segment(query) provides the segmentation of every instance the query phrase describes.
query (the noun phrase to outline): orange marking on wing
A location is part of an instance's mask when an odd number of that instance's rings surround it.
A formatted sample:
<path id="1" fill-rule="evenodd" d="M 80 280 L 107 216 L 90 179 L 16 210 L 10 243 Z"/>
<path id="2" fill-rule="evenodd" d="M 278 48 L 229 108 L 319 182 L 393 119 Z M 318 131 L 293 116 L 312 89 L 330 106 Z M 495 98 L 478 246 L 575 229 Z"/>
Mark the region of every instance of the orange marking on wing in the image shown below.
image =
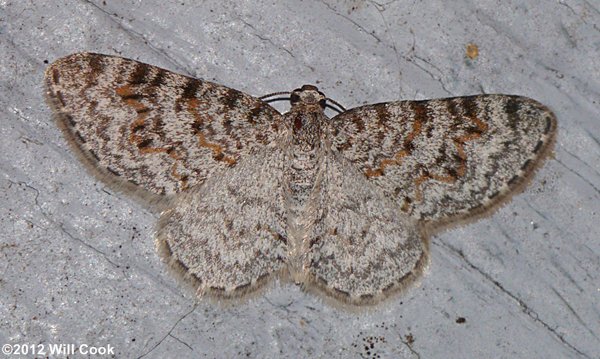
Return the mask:
<path id="1" fill-rule="evenodd" d="M 132 89 L 130 84 L 116 88 L 116 94 L 122 97 L 127 105 L 135 109 L 138 114 L 137 118 L 129 126 L 130 133 L 129 136 L 129 141 L 138 149 L 141 154 L 162 153 L 167 153 L 174 161 L 170 171 L 171 175 L 182 183 L 182 189 L 188 188 L 187 187 L 188 180 L 177 171 L 178 163 L 182 158 L 178 151 L 175 150 L 171 147 L 152 147 L 148 146 L 142 147 L 138 147 L 144 138 L 136 133 L 135 129 L 144 126 L 146 118 L 148 114 L 147 107 L 142 103 L 134 98 L 126 98 L 137 95 Z"/>
<path id="2" fill-rule="evenodd" d="M 422 123 L 420 120 L 416 119 L 415 118 L 415 122 L 413 124 L 413 130 L 408 136 L 404 143 L 406 145 L 414 140 L 415 137 L 421 132 L 422 128 Z"/>
<path id="3" fill-rule="evenodd" d="M 170 172 L 171 176 L 181 182 L 181 188 L 185 190 L 188 186 L 188 181 L 185 175 L 180 174 L 177 169 L 179 162 L 182 158 L 178 151 L 175 150 L 170 147 L 145 147 L 138 149 L 142 154 L 159 153 L 167 153 L 174 161 L 171 167 L 171 171 Z"/>
<path id="4" fill-rule="evenodd" d="M 116 93 L 121 97 L 131 96 L 133 93 L 133 92 L 130 85 L 125 85 L 120 87 L 119 86 L 116 90 Z"/>
<path id="5" fill-rule="evenodd" d="M 173 165 L 171 169 L 171 175 L 175 178 L 179 180 L 182 184 L 181 186 L 182 190 L 184 190 L 188 188 L 188 181 L 187 176 L 181 174 L 177 171 L 178 163 L 176 160 Z M 176 159 L 178 160 L 179 158 Z"/>
<path id="6" fill-rule="evenodd" d="M 223 148 L 219 145 L 208 142 L 203 134 L 199 132 L 197 135 L 199 142 L 200 146 L 208 148 L 212 150 L 213 152 L 213 157 L 218 160 L 226 162 L 230 165 L 232 165 L 236 163 L 235 159 L 231 157 L 225 156 L 223 154 Z"/>
<path id="7" fill-rule="evenodd" d="M 169 150 L 168 149 L 159 147 L 145 147 L 138 150 L 143 154 L 160 153 L 165 153 Z"/>
<path id="8" fill-rule="evenodd" d="M 204 122 L 202 118 L 201 119 L 197 111 L 201 103 L 199 99 L 197 98 L 190 98 L 188 101 L 188 109 L 193 115 L 196 119 L 202 122 Z"/>
<path id="9" fill-rule="evenodd" d="M 131 85 L 126 85 L 119 87 L 115 90 L 118 96 L 122 97 L 127 105 L 133 108 L 137 111 L 146 109 L 146 106 L 137 100 L 133 98 L 127 98 L 135 95 L 135 92 L 132 90 Z M 138 115 L 135 121 L 130 124 L 129 128 L 130 132 L 129 137 L 129 142 L 137 146 L 143 139 L 142 137 L 136 134 L 134 129 L 141 126 L 145 126 L 145 120 L 147 116 L 147 112 L 138 112 Z M 146 148 L 140 150 L 143 154 Z"/>
<path id="10" fill-rule="evenodd" d="M 423 198 L 422 191 L 420 188 L 421 184 L 427 180 L 430 179 L 429 175 L 424 174 L 419 177 L 414 181 L 415 183 L 415 197 L 416 201 L 421 202 Z"/>
<path id="11" fill-rule="evenodd" d="M 135 99 L 131 98 L 127 98 L 125 97 L 134 96 L 135 92 L 131 89 L 131 85 L 125 85 L 116 89 L 116 93 L 125 100 L 126 104 L 132 107 L 136 110 L 143 110 L 147 107 L 145 105 Z"/>
<path id="12" fill-rule="evenodd" d="M 368 168 L 364 171 L 366 176 L 369 178 L 383 176 L 385 168 L 391 165 L 400 165 L 402 157 L 409 155 L 409 150 L 403 149 L 394 154 L 393 158 L 383 159 L 379 165 L 376 169 Z M 406 138 L 403 143 L 405 147 L 407 146 L 419 135 L 422 130 L 422 122 L 416 118 L 413 124 L 413 129 Z"/>
<path id="13" fill-rule="evenodd" d="M 432 174 L 429 178 L 432 179 L 442 182 L 451 183 L 455 182 L 458 179 L 454 176 L 450 175 L 444 176 Z"/>
<path id="14" fill-rule="evenodd" d="M 464 142 L 460 141 L 460 139 L 455 139 L 455 145 L 457 149 L 458 155 L 458 156 L 461 160 L 460 164 L 456 172 L 457 172 L 457 176 L 460 177 L 464 176 L 466 172 L 466 168 L 467 156 L 464 149 Z"/>
<path id="15" fill-rule="evenodd" d="M 224 155 L 224 148 L 217 144 L 208 142 L 205 136 L 202 132 L 198 131 L 196 135 L 198 138 L 200 146 L 210 149 L 213 153 L 213 158 L 216 160 L 225 162 L 230 166 L 235 164 L 236 162 L 235 158 L 228 156 Z M 189 112 L 193 115 L 197 122 L 202 124 L 205 122 L 203 117 L 199 114 L 198 109 L 200 102 L 197 98 L 193 98 L 188 100 L 188 108 Z"/>
<path id="16" fill-rule="evenodd" d="M 481 137 L 483 132 L 488 131 L 488 125 L 475 116 L 470 116 L 468 119 L 475 123 L 480 132 L 473 132 L 454 138 L 454 143 L 456 147 L 458 156 L 461 160 L 459 166 L 456 170 L 456 176 L 450 175 L 444 176 L 432 174 L 423 175 L 415 180 L 416 192 L 416 197 L 418 201 L 422 201 L 422 191 L 420 187 L 427 179 L 431 179 L 447 183 L 453 183 L 457 181 L 458 177 L 462 177 L 466 174 L 467 166 L 467 155 L 464 148 L 465 142 L 477 139 Z"/>
<path id="17" fill-rule="evenodd" d="M 129 137 L 129 141 L 137 146 L 137 144 L 141 142 L 143 140 L 142 137 L 136 134 L 134 129 L 140 126 L 144 126 L 146 114 L 144 113 L 140 113 L 137 118 L 134 122 L 130 124 L 129 128 L 130 132 Z"/>
<path id="18" fill-rule="evenodd" d="M 475 140 L 481 137 L 483 132 L 486 132 L 488 129 L 488 125 L 475 116 L 470 116 L 468 119 L 475 123 L 480 132 L 474 132 L 463 135 L 454 139 L 454 143 L 457 149 L 458 156 L 461 160 L 461 164 L 457 170 L 458 177 L 461 177 L 465 175 L 467 167 L 467 155 L 464 148 L 465 142 Z"/>

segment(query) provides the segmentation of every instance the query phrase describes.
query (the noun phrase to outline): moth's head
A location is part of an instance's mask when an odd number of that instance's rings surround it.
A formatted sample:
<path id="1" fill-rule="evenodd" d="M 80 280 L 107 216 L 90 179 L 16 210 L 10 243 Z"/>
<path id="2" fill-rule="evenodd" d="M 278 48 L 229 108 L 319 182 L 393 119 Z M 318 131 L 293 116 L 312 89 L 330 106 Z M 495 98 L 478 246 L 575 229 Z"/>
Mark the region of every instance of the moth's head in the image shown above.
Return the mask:
<path id="1" fill-rule="evenodd" d="M 293 90 L 290 96 L 290 101 L 292 108 L 300 106 L 308 109 L 315 108 L 313 109 L 320 108 L 321 110 L 325 110 L 327 98 L 323 93 L 318 90 L 318 88 L 312 85 L 304 85 L 299 89 Z"/>

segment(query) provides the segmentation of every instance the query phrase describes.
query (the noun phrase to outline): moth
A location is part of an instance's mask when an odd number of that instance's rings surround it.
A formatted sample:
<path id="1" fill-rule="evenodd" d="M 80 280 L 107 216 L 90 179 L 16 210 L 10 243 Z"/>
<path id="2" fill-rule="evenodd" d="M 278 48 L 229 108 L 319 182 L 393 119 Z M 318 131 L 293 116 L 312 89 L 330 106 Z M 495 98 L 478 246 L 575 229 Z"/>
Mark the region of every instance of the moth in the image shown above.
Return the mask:
<path id="1" fill-rule="evenodd" d="M 524 188 L 551 150 L 556 134 L 556 118 L 546 106 L 526 97 L 496 94 L 415 101 L 395 101 L 357 107 L 328 118 L 323 110 L 335 103 L 310 84 L 284 94 L 290 98 L 290 110 L 283 115 L 264 100 L 227 87 L 121 57 L 82 52 L 59 59 L 48 67 L 45 74 L 48 101 L 68 142 L 88 169 L 112 188 L 123 191 L 160 212 L 156 240 L 159 253 L 195 289 L 197 297 L 246 298 L 276 278 L 300 284 L 305 290 L 323 295 L 334 302 L 357 306 L 375 304 L 410 285 L 421 276 L 428 262 L 429 236 L 443 229 L 487 215 Z"/>

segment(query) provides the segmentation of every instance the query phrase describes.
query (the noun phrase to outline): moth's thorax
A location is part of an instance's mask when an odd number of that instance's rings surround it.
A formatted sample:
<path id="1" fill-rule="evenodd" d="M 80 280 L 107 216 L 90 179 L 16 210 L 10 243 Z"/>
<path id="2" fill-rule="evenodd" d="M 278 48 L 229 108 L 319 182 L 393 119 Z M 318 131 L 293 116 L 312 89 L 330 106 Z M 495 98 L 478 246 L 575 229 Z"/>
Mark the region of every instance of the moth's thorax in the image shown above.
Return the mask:
<path id="1" fill-rule="evenodd" d="M 296 150 L 309 151 L 318 147 L 320 143 L 323 130 L 327 118 L 324 113 L 326 97 L 314 86 L 305 84 L 302 88 L 294 90 L 290 95 L 291 108 L 289 112 L 285 114 L 285 121 L 291 129 L 293 144 Z"/>
<path id="2" fill-rule="evenodd" d="M 294 150 L 305 151 L 310 151 L 320 146 L 321 139 L 323 132 L 324 122 L 326 119 L 325 115 L 321 112 L 316 112 L 294 111 L 292 110 L 285 115 L 285 120 L 290 127 L 292 136 L 292 143 L 294 147 Z"/>

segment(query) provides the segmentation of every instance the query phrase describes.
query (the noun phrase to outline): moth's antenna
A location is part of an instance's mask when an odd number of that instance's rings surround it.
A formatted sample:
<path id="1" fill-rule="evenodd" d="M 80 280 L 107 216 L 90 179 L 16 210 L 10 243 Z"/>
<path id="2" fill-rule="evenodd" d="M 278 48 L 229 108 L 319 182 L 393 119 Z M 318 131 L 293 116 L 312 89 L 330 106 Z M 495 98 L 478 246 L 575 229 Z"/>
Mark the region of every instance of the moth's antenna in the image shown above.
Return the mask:
<path id="1" fill-rule="evenodd" d="M 326 102 L 326 107 L 327 107 L 339 113 L 342 113 L 346 111 L 346 110 L 342 105 L 335 101 L 329 98 L 326 98 L 327 104 Z M 329 102 L 330 102 L 338 107 L 337 108 L 329 104 Z"/>
<path id="2" fill-rule="evenodd" d="M 292 92 L 286 91 L 276 92 L 265 95 L 258 98 L 268 103 L 278 101 L 289 100 L 291 97 L 287 97 L 271 98 L 280 95 L 291 95 Z M 326 107 L 327 107 L 339 113 L 345 112 L 346 110 L 342 105 L 335 101 L 329 98 L 326 98 Z M 332 106 L 332 104 L 336 106 Z"/>
<path id="3" fill-rule="evenodd" d="M 264 100 L 265 102 L 269 102 L 285 100 L 289 100 L 289 97 L 279 98 L 267 99 L 270 97 L 272 97 L 282 95 L 289 95 L 292 93 L 288 91 L 283 91 L 281 92 L 276 92 L 272 93 L 259 97 L 260 100 Z"/>

